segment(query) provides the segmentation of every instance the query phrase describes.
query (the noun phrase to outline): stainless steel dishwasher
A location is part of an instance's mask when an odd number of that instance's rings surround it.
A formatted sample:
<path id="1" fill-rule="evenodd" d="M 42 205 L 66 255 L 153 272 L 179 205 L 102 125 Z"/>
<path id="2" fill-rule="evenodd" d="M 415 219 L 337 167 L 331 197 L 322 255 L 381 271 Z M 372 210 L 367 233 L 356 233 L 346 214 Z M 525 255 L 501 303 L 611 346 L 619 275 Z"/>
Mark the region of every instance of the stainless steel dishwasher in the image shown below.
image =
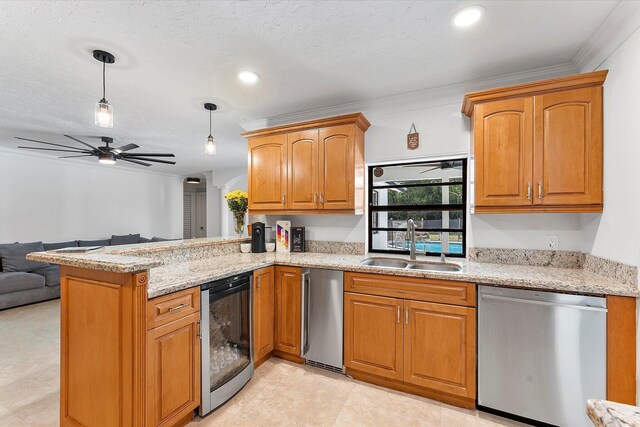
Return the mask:
<path id="1" fill-rule="evenodd" d="M 606 298 L 483 286 L 479 286 L 478 317 L 478 405 L 480 409 L 500 412 L 558 426 L 592 426 L 586 414 L 586 403 L 589 398 L 606 399 Z"/>
<path id="2" fill-rule="evenodd" d="M 316 269 L 305 269 L 302 274 L 301 357 L 305 359 L 307 364 L 343 373 L 343 271 Z"/>

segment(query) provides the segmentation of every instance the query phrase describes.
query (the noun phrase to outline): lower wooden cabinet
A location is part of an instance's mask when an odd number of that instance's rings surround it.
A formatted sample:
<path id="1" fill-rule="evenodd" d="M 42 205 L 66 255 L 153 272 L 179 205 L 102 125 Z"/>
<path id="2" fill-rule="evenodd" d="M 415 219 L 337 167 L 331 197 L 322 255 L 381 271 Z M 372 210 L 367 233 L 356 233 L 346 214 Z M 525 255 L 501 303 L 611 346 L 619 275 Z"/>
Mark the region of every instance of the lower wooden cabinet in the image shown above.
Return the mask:
<path id="1" fill-rule="evenodd" d="M 198 312 L 147 331 L 146 402 L 146 426 L 174 426 L 184 421 L 200 403 L 200 313 Z"/>
<path id="2" fill-rule="evenodd" d="M 300 361 L 301 345 L 301 271 L 300 267 L 276 266 L 275 269 L 275 343 L 274 348 L 281 355 L 290 355 L 291 360 Z"/>
<path id="3" fill-rule="evenodd" d="M 475 312 L 473 308 L 406 300 L 404 304 L 405 315 L 404 324 L 404 382 L 463 397 L 476 398 L 475 344 L 476 340 L 476 323 Z"/>
<path id="4" fill-rule="evenodd" d="M 275 268 L 273 266 L 254 271 L 253 280 L 253 338 L 254 360 L 258 365 L 265 360 L 274 348 L 274 325 L 275 283 Z"/>
<path id="5" fill-rule="evenodd" d="M 344 363 L 349 372 L 356 378 L 446 401 L 459 406 L 474 407 L 476 394 L 476 308 L 372 295 L 344 292 Z"/>
<path id="6" fill-rule="evenodd" d="M 385 297 L 348 293 L 344 293 L 344 363 L 346 367 L 367 372 L 387 378 L 403 380 L 403 326 L 400 319 L 404 300 Z"/>

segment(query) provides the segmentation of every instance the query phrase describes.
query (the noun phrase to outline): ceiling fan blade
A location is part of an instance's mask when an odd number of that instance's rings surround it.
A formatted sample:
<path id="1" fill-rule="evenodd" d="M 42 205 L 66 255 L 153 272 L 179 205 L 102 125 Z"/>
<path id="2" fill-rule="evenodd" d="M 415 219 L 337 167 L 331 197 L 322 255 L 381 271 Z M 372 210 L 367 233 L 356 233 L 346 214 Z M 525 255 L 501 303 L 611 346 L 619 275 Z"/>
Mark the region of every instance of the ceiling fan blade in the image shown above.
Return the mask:
<path id="1" fill-rule="evenodd" d="M 135 160 L 128 159 L 124 158 L 119 159 L 126 162 L 129 162 L 145 166 L 151 166 L 151 164 Z"/>
<path id="2" fill-rule="evenodd" d="M 175 155 L 170 153 L 120 153 L 124 156 L 128 157 L 133 156 L 154 157 L 175 157 Z"/>
<path id="3" fill-rule="evenodd" d="M 124 152 L 134 149 L 139 148 L 139 146 L 135 144 L 130 143 L 114 149 L 114 151 L 121 153 Z"/>
<path id="4" fill-rule="evenodd" d="M 93 153 L 86 150 L 73 150 L 59 149 L 55 149 L 36 147 L 19 146 L 16 148 L 27 149 L 35 150 L 52 151 L 62 152 L 79 153 L 88 154 L 93 155 Z"/>
<path id="5" fill-rule="evenodd" d="M 97 148 L 91 145 L 76 138 L 72 136 L 68 135 L 65 134 L 64 136 L 82 144 L 92 149 L 92 150 L 99 151 Z"/>
<path id="6" fill-rule="evenodd" d="M 123 159 L 133 159 L 159 163 L 170 164 L 174 165 L 177 163 L 173 161 L 171 161 L 161 160 L 135 156 L 126 156 L 128 157 L 123 157 Z"/>
<path id="7" fill-rule="evenodd" d="M 62 156 L 57 158 L 70 158 L 87 157 L 92 157 L 95 155 L 91 154 L 85 154 L 84 155 L 80 155 L 66 156 Z"/>
<path id="8" fill-rule="evenodd" d="M 86 151 L 86 150 L 76 147 L 59 144 L 42 141 L 30 139 L 19 137 L 14 137 L 17 139 L 32 142 L 40 143 L 48 145 L 62 147 L 70 149 L 74 149 L 80 151 Z"/>
<path id="9" fill-rule="evenodd" d="M 441 167 L 439 166 L 435 167 L 432 168 L 422 171 L 418 173 L 421 174 L 432 171 L 432 170 L 441 169 Z"/>

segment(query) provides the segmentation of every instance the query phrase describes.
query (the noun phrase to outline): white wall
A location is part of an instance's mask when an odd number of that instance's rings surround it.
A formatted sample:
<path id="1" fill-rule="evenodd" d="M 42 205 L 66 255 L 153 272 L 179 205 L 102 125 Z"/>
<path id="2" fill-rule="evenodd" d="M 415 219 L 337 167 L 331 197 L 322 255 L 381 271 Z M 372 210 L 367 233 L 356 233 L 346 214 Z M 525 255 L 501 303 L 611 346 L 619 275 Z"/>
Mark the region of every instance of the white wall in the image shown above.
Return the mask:
<path id="1" fill-rule="evenodd" d="M 590 253 L 640 267 L 640 135 L 638 97 L 640 91 L 640 30 L 635 32 L 596 69 L 609 71 L 604 87 L 604 211 L 600 218 L 585 224 L 586 235 L 592 242 Z M 582 71 L 595 71 L 587 69 Z"/>
<path id="2" fill-rule="evenodd" d="M 182 204 L 183 185 L 180 177 L 146 172 L 122 167 L 114 167 L 81 161 L 62 160 L 41 156 L 18 153 L 13 150 L 0 150 L 0 182 L 2 187 L 0 201 L 0 242 L 27 241 L 40 241 L 51 242 L 68 240 L 108 238 L 113 234 L 139 233 L 146 237 L 182 238 Z"/>
<path id="3" fill-rule="evenodd" d="M 208 204 L 207 208 L 208 224 L 208 236 L 230 236 L 235 235 L 232 213 L 228 209 L 224 195 L 230 191 L 237 190 L 247 191 L 248 186 L 247 177 L 247 170 L 244 166 L 243 168 L 234 168 L 215 170 L 207 174 L 207 190 Z M 247 234 L 246 225 L 244 234 Z M 248 225 L 248 219 L 244 220 Z"/>

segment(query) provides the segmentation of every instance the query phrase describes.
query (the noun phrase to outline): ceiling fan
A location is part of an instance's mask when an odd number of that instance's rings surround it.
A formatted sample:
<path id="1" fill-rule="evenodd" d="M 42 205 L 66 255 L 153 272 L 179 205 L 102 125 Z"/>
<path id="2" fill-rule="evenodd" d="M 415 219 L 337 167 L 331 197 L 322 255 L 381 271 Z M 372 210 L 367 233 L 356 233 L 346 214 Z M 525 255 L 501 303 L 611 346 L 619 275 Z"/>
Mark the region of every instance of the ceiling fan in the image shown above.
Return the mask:
<path id="1" fill-rule="evenodd" d="M 97 157 L 99 162 L 105 164 L 115 164 L 117 160 L 128 162 L 148 167 L 151 166 L 151 162 L 175 165 L 176 162 L 172 161 L 156 159 L 152 157 L 176 157 L 172 153 L 131 153 L 130 151 L 140 147 L 135 144 L 126 144 L 120 147 L 116 148 L 110 146 L 113 142 L 113 138 L 109 137 L 92 137 L 98 138 L 106 145 L 97 147 L 69 135 L 64 136 L 85 146 L 80 148 L 72 146 L 42 141 L 19 137 L 15 137 L 16 139 L 38 143 L 62 148 L 46 148 L 40 147 L 18 146 L 18 148 L 24 149 L 50 151 L 64 153 L 64 152 L 75 153 L 74 155 L 66 155 L 58 158 Z"/>

